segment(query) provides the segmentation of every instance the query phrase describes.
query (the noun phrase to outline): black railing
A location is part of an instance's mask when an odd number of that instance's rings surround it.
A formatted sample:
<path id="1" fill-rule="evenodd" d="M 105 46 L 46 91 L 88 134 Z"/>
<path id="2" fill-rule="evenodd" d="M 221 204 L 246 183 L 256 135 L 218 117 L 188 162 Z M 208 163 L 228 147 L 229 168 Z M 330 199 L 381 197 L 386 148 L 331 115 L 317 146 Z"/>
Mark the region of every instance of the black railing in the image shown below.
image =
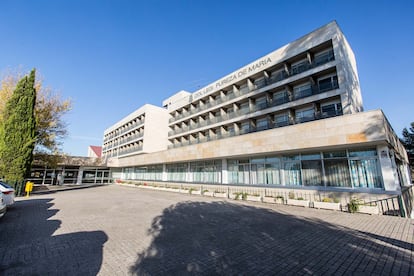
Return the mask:
<path id="1" fill-rule="evenodd" d="M 238 91 L 234 91 L 223 97 L 217 99 L 213 102 L 206 104 L 202 107 L 195 109 L 191 110 L 191 112 L 184 112 L 174 117 L 169 119 L 169 124 L 183 118 L 199 112 L 208 108 L 216 105 L 223 102 L 228 101 L 232 99 L 255 90 L 280 81 L 309 70 L 334 60 L 333 50 L 330 50 L 324 55 L 318 57 L 311 63 L 306 62 L 299 65 L 295 66 L 288 71 L 283 70 L 273 74 L 267 79 L 260 80 L 254 83 L 253 89 L 251 89 L 247 86 L 242 88 Z"/>

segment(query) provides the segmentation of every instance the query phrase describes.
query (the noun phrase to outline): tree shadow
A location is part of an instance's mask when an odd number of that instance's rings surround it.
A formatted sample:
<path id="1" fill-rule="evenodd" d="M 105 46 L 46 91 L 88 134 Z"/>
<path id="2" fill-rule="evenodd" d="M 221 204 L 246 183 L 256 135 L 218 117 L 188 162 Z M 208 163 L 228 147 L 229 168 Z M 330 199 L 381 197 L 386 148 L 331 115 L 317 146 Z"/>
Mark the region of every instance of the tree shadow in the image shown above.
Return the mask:
<path id="1" fill-rule="evenodd" d="M 398 248 L 381 244 L 364 233 L 330 224 L 324 221 L 294 216 L 268 209 L 222 202 L 182 202 L 165 209 L 162 214 L 154 219 L 149 234 L 153 236 L 152 244 L 143 252 L 139 253 L 135 265 L 130 268 L 130 273 L 137 275 L 257 275 L 325 274 L 384 273 L 385 261 L 392 257 L 393 267 L 398 273 L 410 272 L 410 261 L 404 263 L 404 258 L 410 259 L 410 251 L 404 250 L 408 245 Z"/>
<path id="2" fill-rule="evenodd" d="M 60 210 L 55 209 L 51 209 L 53 206 L 52 199 L 29 199 L 31 200 L 17 201 L 15 204 L 7 213 L 0 222 L 0 275 L 54 275 L 58 274 L 71 275 L 96 275 L 99 271 L 101 267 L 103 255 L 102 254 L 103 246 L 109 237 L 102 231 L 82 232 L 54 235 L 55 231 L 60 227 L 62 221 L 50 219 Z"/>

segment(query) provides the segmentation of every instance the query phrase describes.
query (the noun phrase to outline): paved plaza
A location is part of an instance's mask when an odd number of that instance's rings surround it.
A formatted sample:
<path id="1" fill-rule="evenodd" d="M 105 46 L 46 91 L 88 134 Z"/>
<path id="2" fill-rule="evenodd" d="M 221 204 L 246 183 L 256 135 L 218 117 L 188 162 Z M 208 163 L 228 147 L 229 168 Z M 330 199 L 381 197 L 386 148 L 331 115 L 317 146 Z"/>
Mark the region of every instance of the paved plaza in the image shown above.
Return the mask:
<path id="1" fill-rule="evenodd" d="M 279 205 L 269 205 L 150 190 L 113 185 L 85 189 L 66 191 L 20 198 L 0 222 L 0 275 L 230 275 L 414 275 L 414 220 L 395 217 L 345 213 Z"/>

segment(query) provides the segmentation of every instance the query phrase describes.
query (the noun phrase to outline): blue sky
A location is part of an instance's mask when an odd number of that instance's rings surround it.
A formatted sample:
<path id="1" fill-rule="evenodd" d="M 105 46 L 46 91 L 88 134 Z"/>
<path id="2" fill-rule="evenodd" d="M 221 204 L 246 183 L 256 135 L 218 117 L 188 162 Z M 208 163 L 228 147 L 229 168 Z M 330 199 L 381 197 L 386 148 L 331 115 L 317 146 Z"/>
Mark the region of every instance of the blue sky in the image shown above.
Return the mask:
<path id="1" fill-rule="evenodd" d="M 337 21 L 352 47 L 356 56 L 365 111 L 382 108 L 398 135 L 414 120 L 413 108 L 414 96 L 410 83 L 414 76 L 414 1 L 244 1 L 216 0 L 202 1 L 144 0 L 140 1 L 70 0 L 49 1 L 41 0 L 0 0 L 0 73 L 20 67 L 27 71 L 34 67 L 42 74 L 45 84 L 60 92 L 62 97 L 72 99 L 74 109 L 64 117 L 68 124 L 69 136 L 64 142 L 63 151 L 72 155 L 86 155 L 88 145 L 100 145 L 105 129 L 146 103 L 160 106 L 163 100 L 179 90 L 194 91 L 333 20 Z"/>

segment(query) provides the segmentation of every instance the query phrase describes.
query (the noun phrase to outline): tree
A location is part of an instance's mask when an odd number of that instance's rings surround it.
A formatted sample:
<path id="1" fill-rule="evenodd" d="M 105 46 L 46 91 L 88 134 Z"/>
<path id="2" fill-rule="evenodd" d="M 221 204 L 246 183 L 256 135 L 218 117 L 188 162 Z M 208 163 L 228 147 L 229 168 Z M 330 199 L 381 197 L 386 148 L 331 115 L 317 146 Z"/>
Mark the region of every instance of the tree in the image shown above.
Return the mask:
<path id="1" fill-rule="evenodd" d="M 403 137 L 401 140 L 407 151 L 410 160 L 410 164 L 414 157 L 414 123 L 413 121 L 410 125 L 412 126 L 407 130 L 407 128 L 404 128 L 402 132 Z"/>
<path id="2" fill-rule="evenodd" d="M 23 77 L 18 83 L 15 89 L 5 105 L 0 124 L 0 169 L 2 176 L 10 180 L 21 180 L 28 176 L 33 158 L 33 152 L 36 140 L 36 129 L 35 106 L 36 101 L 35 78 L 35 70 L 33 69 L 28 76 Z"/>
<path id="3" fill-rule="evenodd" d="M 35 153 L 46 157 L 51 154 L 61 154 L 60 150 L 61 142 L 67 135 L 67 126 L 62 117 L 71 109 L 71 100 L 62 100 L 58 93 L 54 92 L 51 88 L 44 87 L 40 77 L 35 81 L 36 97 L 35 113 L 36 119 L 36 136 Z M 15 87 L 22 75 L 18 70 L 14 71 L 8 70 L 2 80 L 0 90 L 0 121 L 5 108 L 4 103 L 10 98 Z"/>

